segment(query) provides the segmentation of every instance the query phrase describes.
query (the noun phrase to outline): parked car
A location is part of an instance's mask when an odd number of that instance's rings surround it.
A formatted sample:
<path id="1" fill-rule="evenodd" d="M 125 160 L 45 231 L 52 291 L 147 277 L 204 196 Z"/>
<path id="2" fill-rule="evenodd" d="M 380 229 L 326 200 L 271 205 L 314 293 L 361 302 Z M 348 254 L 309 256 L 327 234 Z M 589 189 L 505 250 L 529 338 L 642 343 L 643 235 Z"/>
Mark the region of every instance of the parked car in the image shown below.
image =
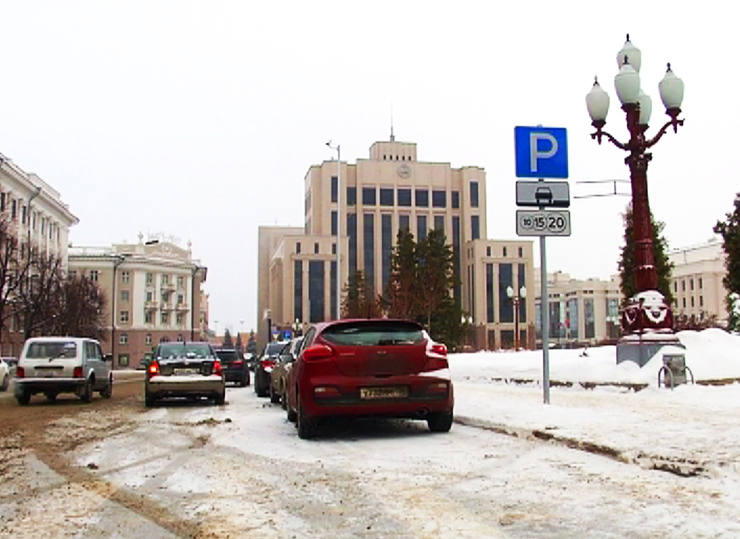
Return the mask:
<path id="1" fill-rule="evenodd" d="M 271 372 L 279 355 L 283 349 L 290 341 L 273 341 L 266 344 L 258 360 L 255 365 L 254 374 L 254 389 L 256 394 L 260 397 L 267 397 L 269 394 L 269 390 L 271 382 Z"/>
<path id="2" fill-rule="evenodd" d="M 286 383 L 286 403 L 288 420 L 296 422 L 299 438 L 315 437 L 318 422 L 327 417 L 363 417 L 370 416 L 421 419 L 426 420 L 430 430 L 434 432 L 448 432 L 453 422 L 454 397 L 445 345 L 432 340 L 420 324 L 414 321 L 382 319 L 363 319 L 359 320 L 339 320 L 317 324 L 307 331 L 297 359 L 288 373 Z"/>
<path id="3" fill-rule="evenodd" d="M 217 349 L 215 352 L 221 363 L 222 368 L 224 372 L 226 382 L 234 382 L 243 387 L 250 385 L 250 377 L 248 365 L 241 351 L 234 349 L 227 349 Z"/>
<path id="4" fill-rule="evenodd" d="M 14 387 L 14 395 L 19 404 L 24 405 L 28 404 L 32 395 L 42 393 L 50 400 L 54 400 L 59 393 L 74 393 L 85 402 L 90 402 L 96 390 L 104 399 L 112 396 L 113 382 L 110 356 L 104 356 L 101 346 L 97 340 L 86 338 L 62 337 L 35 337 L 28 339 L 25 343 L 17 366 Z"/>
<path id="5" fill-rule="evenodd" d="M 225 403 L 225 378 L 221 364 L 212 346 L 206 342 L 166 342 L 158 345 L 146 372 L 145 381 L 145 405 L 151 408 L 159 399 L 178 397 L 196 398 L 203 397 L 212 399 L 218 406 Z"/>
<path id="6" fill-rule="evenodd" d="M 5 361 L 5 358 L 0 358 L 0 391 L 5 392 L 8 388 L 10 383 L 11 375 L 11 371 L 9 362 Z"/>
<path id="7" fill-rule="evenodd" d="M 285 406 L 284 391 L 287 374 L 296 358 L 303 337 L 298 337 L 291 340 L 282 350 L 271 372 L 271 377 L 269 391 L 270 399 L 272 403 L 276 403 L 280 402 L 285 410 Z"/>

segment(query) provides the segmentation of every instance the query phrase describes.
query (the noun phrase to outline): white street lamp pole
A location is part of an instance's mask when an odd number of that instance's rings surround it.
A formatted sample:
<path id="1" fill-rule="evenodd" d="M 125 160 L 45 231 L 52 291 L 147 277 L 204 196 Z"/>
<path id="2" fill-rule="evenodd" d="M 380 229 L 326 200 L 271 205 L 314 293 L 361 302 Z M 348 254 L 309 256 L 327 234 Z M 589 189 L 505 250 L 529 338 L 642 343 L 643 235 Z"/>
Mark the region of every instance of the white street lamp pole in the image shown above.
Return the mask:
<path id="1" fill-rule="evenodd" d="M 340 145 L 333 146 L 331 140 L 327 144 L 328 148 L 337 150 L 337 209 L 336 230 L 337 234 L 336 251 L 336 313 L 337 319 L 341 319 L 341 258 L 340 254 L 341 248 L 341 222 L 342 218 L 341 207 L 341 154 Z"/>

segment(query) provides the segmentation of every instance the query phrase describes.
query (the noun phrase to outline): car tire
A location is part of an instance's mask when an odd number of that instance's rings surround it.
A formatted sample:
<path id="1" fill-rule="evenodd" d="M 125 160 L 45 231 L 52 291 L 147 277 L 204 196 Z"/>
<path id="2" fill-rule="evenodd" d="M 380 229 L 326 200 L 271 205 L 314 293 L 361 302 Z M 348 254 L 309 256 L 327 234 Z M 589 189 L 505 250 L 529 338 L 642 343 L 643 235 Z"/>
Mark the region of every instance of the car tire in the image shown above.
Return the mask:
<path id="1" fill-rule="evenodd" d="M 281 407 L 282 409 L 287 411 L 287 399 L 285 391 L 283 391 L 280 396 L 280 401 Z"/>
<path id="2" fill-rule="evenodd" d="M 317 420 L 306 415 L 301 404 L 300 395 L 296 395 L 297 410 L 296 421 L 296 425 L 299 438 L 306 440 L 314 438 L 316 434 Z"/>
<path id="3" fill-rule="evenodd" d="M 49 391 L 51 392 L 46 392 L 45 395 L 48 401 L 52 402 L 56 400 L 57 396 L 57 393 L 55 392 Z"/>
<path id="4" fill-rule="evenodd" d="M 427 421 L 429 430 L 433 432 L 449 432 L 453 422 L 453 411 L 451 408 L 449 411 L 443 412 L 433 412 L 428 414 Z"/>
<path id="5" fill-rule="evenodd" d="M 269 392 L 270 402 L 274 404 L 278 403 L 280 400 L 280 394 L 276 393 L 271 383 L 269 390 Z"/>
<path id="6" fill-rule="evenodd" d="M 269 394 L 267 388 L 266 388 L 260 383 L 259 382 L 259 376 L 255 376 L 255 391 L 258 397 L 267 397 Z"/>
<path id="7" fill-rule="evenodd" d="M 239 385 L 241 386 L 239 387 L 245 387 L 249 385 L 249 376 L 248 371 L 244 374 L 246 375 L 243 375 Z"/>
<path id="8" fill-rule="evenodd" d="M 93 395 L 93 385 L 92 380 L 88 378 L 85 383 L 82 391 L 79 396 L 82 401 L 86 403 L 90 403 L 92 399 Z"/>
<path id="9" fill-rule="evenodd" d="M 156 399 L 148 394 L 146 394 L 145 397 L 145 406 L 149 408 L 153 407 L 156 403 Z"/>
<path id="10" fill-rule="evenodd" d="M 30 401 L 31 396 L 29 392 L 25 390 L 21 389 L 17 390 L 15 396 L 17 401 L 19 405 L 28 405 Z"/>
<path id="11" fill-rule="evenodd" d="M 214 403 L 217 405 L 224 405 L 225 401 L 225 391 L 221 393 L 214 396 Z"/>
<path id="12" fill-rule="evenodd" d="M 9 374 L 4 374 L 2 381 L 2 383 L 0 383 L 0 391 L 5 392 L 8 388 L 10 383 L 10 379 L 8 375 Z"/>
<path id="13" fill-rule="evenodd" d="M 112 397 L 113 386 L 113 382 L 112 378 L 109 378 L 109 380 L 105 387 L 98 393 L 104 398 L 109 399 Z"/>
<path id="14" fill-rule="evenodd" d="M 250 386 L 251 382 L 250 368 L 249 370 L 247 367 L 246 371 L 245 382 L 245 386 Z"/>

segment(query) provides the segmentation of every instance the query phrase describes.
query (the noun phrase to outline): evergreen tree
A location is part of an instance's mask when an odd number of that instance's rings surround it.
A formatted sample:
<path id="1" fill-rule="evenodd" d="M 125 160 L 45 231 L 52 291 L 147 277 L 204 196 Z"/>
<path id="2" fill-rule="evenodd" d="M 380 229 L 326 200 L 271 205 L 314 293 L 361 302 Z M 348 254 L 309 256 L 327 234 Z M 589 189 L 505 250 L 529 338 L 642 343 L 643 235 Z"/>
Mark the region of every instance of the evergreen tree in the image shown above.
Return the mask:
<path id="1" fill-rule="evenodd" d="M 673 295 L 670 284 L 673 265 L 668 259 L 668 242 L 662 234 L 666 223 L 655 221 L 651 211 L 650 216 L 654 263 L 657 274 L 657 289 L 665 298 L 666 305 L 673 305 Z M 625 243 L 621 250 L 621 256 L 618 264 L 620 275 L 620 288 L 623 295 L 623 307 L 637 292 L 634 277 L 634 258 L 633 217 L 632 204 L 629 203 L 623 216 L 625 226 L 624 239 Z"/>
<path id="2" fill-rule="evenodd" d="M 434 315 L 446 310 L 450 311 L 451 297 L 451 292 L 453 284 L 453 254 L 451 246 L 446 244 L 444 233 L 440 230 L 433 229 L 428 234 L 417 246 L 417 258 L 418 262 L 416 283 L 418 283 L 417 294 L 418 301 L 417 305 L 418 311 L 424 318 L 428 332 L 432 333 L 432 319 Z M 442 305 L 447 305 L 447 309 L 442 309 Z"/>
<path id="3" fill-rule="evenodd" d="M 740 301 L 738 297 L 740 293 L 740 193 L 736 193 L 734 204 L 734 212 L 726 214 L 726 220 L 717 222 L 713 230 L 723 238 L 723 248 L 726 256 L 725 265 L 727 270 L 723 280 L 723 284 L 728 293 L 726 300 L 727 309 L 729 314 L 728 329 L 735 331 L 740 330 Z"/>
<path id="4" fill-rule="evenodd" d="M 223 336 L 222 346 L 225 348 L 233 348 L 233 342 L 232 337 L 228 328 L 224 330 L 224 338 Z"/>
<path id="5" fill-rule="evenodd" d="M 243 347 L 243 345 L 241 337 L 241 333 L 237 333 L 237 335 L 234 346 L 236 350 L 241 351 L 242 351 Z"/>
<path id="6" fill-rule="evenodd" d="M 360 270 L 349 277 L 348 284 L 344 286 L 342 306 L 342 318 L 373 318 L 380 317 L 382 313 L 379 299 L 368 288 L 363 274 Z"/>
<path id="7" fill-rule="evenodd" d="M 417 300 L 418 276 L 417 246 L 412 233 L 405 228 L 398 231 L 396 245 L 391 254 L 391 265 L 389 279 L 383 300 L 389 317 L 403 319 L 414 318 Z"/>

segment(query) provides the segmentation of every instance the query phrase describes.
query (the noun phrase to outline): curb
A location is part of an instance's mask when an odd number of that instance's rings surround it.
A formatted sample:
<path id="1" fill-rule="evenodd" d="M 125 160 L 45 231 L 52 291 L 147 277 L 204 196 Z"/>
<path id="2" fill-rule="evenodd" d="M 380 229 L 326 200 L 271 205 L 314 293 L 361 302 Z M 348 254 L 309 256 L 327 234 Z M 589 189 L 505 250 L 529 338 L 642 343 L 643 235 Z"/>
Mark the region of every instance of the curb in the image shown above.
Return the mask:
<path id="1" fill-rule="evenodd" d="M 652 455 L 641 452 L 634 456 L 614 447 L 557 435 L 548 430 L 520 428 L 500 423 L 464 416 L 454 416 L 454 422 L 461 425 L 490 431 L 505 435 L 527 440 L 549 442 L 573 449 L 607 457 L 622 463 L 636 465 L 642 468 L 668 472 L 681 477 L 691 477 L 708 474 L 709 469 L 709 463 L 688 459 L 672 457 L 663 457 L 659 455 Z M 723 466 L 722 462 L 713 464 Z"/>

